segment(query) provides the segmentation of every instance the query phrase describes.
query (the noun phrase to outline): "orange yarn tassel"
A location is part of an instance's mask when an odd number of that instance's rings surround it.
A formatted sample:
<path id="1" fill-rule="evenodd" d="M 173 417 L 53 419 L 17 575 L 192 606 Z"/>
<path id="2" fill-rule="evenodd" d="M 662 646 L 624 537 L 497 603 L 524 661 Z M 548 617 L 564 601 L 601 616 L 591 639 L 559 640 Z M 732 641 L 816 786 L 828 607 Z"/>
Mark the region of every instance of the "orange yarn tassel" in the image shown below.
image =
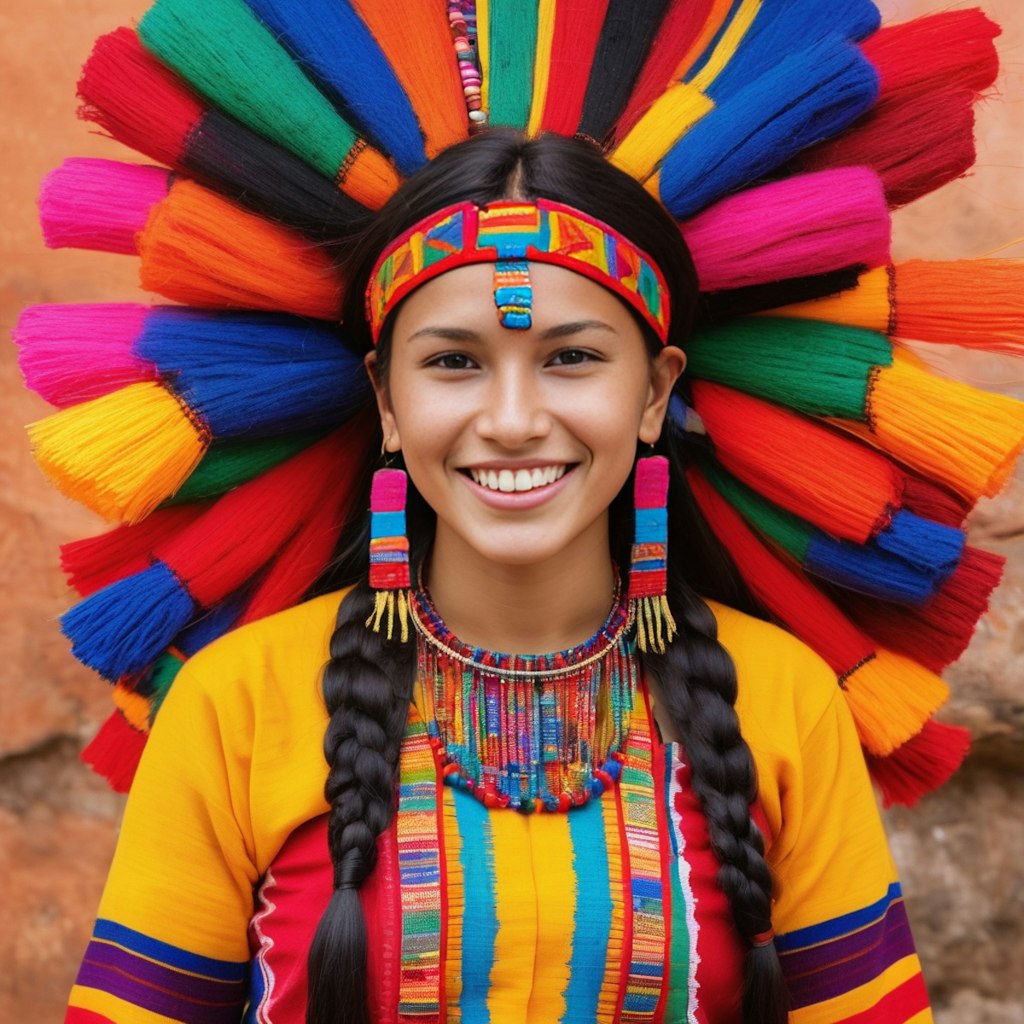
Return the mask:
<path id="1" fill-rule="evenodd" d="M 427 156 L 432 158 L 443 150 L 468 137 L 468 116 L 445 6 L 443 2 L 411 4 L 394 0 L 352 0 L 352 5 L 379 43 L 413 106 L 423 131 Z"/>
<path id="2" fill-rule="evenodd" d="M 138 242 L 141 259 L 140 280 L 142 287 L 183 303 L 207 308 L 243 308 L 278 311 L 332 321 L 339 320 L 342 295 L 341 277 L 326 250 L 285 229 L 241 209 L 220 196 L 188 180 L 178 180 L 165 200 L 155 206 Z"/>

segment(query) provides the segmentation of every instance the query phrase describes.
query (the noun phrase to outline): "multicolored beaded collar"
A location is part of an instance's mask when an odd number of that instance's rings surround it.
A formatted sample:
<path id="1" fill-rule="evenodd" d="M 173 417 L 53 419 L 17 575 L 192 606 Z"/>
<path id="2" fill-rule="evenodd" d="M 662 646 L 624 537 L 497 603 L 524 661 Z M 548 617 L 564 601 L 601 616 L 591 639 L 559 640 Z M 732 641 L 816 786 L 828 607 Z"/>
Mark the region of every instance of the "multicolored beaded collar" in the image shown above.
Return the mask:
<path id="1" fill-rule="evenodd" d="M 500 323 L 508 329 L 529 329 L 532 324 L 532 290 L 529 274 L 530 260 L 562 266 L 591 279 L 617 294 L 640 314 L 662 342 L 666 342 L 670 315 L 667 285 L 659 268 L 645 253 L 610 226 L 577 209 L 542 198 L 533 202 L 499 201 L 482 208 L 469 201 L 442 209 L 417 223 L 386 248 L 372 273 L 366 297 L 367 317 L 375 344 L 383 325 L 394 306 L 419 285 L 454 268 L 477 263 L 494 262 L 494 295 Z"/>
<path id="2" fill-rule="evenodd" d="M 488 807 L 508 807 L 525 813 L 571 810 L 614 785 L 621 771 L 621 748 L 627 733 L 637 685 L 637 662 L 632 645 L 628 602 L 618 593 L 609 616 L 593 637 L 573 649 L 544 655 L 513 655 L 491 652 L 464 644 L 446 627 L 423 588 L 412 591 L 410 609 L 418 637 L 418 678 L 423 717 L 446 782 L 467 790 Z"/>

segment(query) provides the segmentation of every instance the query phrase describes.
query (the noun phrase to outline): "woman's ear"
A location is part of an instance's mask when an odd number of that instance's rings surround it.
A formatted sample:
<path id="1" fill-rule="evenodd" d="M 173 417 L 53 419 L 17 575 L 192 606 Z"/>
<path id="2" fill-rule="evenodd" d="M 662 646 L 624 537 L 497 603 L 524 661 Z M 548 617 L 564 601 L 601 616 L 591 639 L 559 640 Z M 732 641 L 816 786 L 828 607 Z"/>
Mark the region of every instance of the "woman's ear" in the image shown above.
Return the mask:
<path id="1" fill-rule="evenodd" d="M 648 444 L 654 444 L 660 437 L 664 420 L 674 384 L 685 368 L 686 358 L 682 350 L 675 346 L 664 346 L 652 362 L 650 383 L 647 402 L 644 409 L 638 433 L 639 439 Z"/>
<path id="2" fill-rule="evenodd" d="M 364 357 L 364 364 L 374 391 L 384 439 L 384 447 L 386 451 L 394 453 L 400 451 L 401 444 L 396 422 L 390 403 L 387 387 L 381 380 L 378 372 L 377 355 L 376 351 L 371 351 Z"/>

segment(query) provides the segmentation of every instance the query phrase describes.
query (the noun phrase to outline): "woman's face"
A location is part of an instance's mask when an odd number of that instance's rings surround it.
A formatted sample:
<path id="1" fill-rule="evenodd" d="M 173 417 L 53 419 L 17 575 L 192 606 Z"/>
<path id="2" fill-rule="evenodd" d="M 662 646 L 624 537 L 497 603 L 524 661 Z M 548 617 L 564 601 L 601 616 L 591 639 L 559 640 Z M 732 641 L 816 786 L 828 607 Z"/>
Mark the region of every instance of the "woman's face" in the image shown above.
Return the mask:
<path id="1" fill-rule="evenodd" d="M 458 268 L 421 286 L 402 305 L 395 320 L 387 381 L 376 388 L 387 450 L 401 451 L 410 478 L 437 515 L 438 537 L 468 555 L 497 563 L 527 565 L 566 555 L 572 548 L 607 552 L 607 509 L 631 472 L 638 439 L 651 444 L 658 438 L 672 385 L 685 363 L 679 348 L 664 348 L 652 362 L 640 330 L 626 306 L 604 287 L 558 266 L 533 263 L 530 268 L 533 291 L 533 326 L 529 331 L 505 329 L 499 324 L 493 298 L 493 265 L 483 264 Z"/>

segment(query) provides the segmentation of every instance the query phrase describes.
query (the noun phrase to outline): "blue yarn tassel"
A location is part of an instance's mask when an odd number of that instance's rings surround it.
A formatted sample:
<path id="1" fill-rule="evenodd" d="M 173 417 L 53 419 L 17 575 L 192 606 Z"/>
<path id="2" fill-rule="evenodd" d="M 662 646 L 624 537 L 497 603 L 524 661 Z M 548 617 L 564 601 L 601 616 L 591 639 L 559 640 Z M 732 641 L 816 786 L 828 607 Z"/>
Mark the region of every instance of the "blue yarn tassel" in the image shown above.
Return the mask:
<path id="1" fill-rule="evenodd" d="M 82 662 L 112 682 L 125 675 L 140 671 L 152 662 L 188 623 L 195 612 L 195 602 L 167 565 L 158 560 L 147 569 L 109 585 L 77 604 L 61 618 L 62 632 L 72 641 L 72 653 Z"/>
<path id="2" fill-rule="evenodd" d="M 206 422 L 215 438 L 262 437 L 330 426 L 344 422 L 370 400 L 371 390 L 361 357 L 347 347 L 340 331 L 326 324 L 282 315 L 254 313 L 213 314 L 164 306 L 151 312 L 134 347 L 135 354 L 156 364 L 185 402 Z"/>
<path id="3" fill-rule="evenodd" d="M 940 580 L 944 579 L 952 573 L 962 556 L 967 537 L 964 531 L 926 519 L 906 510 L 898 510 L 892 517 L 889 527 L 879 533 L 875 539 L 880 548 Z"/>
<path id="4" fill-rule="evenodd" d="M 886 552 L 873 543 L 862 546 L 850 542 L 837 540 L 823 533 L 817 533 L 808 545 L 805 567 L 809 572 L 842 587 L 877 598 L 907 604 L 920 605 L 934 593 L 938 582 L 935 576 L 918 570 L 906 562 Z"/>
<path id="5" fill-rule="evenodd" d="M 722 196 L 774 170 L 804 148 L 837 134 L 873 105 L 879 92 L 878 72 L 854 45 L 833 36 L 799 53 L 789 55 L 718 106 L 671 149 L 662 166 L 659 185 L 662 201 L 678 220 L 690 217 Z"/>
<path id="6" fill-rule="evenodd" d="M 427 161 L 421 130 L 411 104 L 375 38 L 346 0 L 245 0 L 255 15 L 278 36 L 282 44 L 295 58 L 305 72 L 337 99 L 384 152 L 389 153 L 403 174 L 411 174 Z M 443 6 L 438 16 L 444 17 Z"/>
<path id="7" fill-rule="evenodd" d="M 762 7 L 736 53 L 708 89 L 708 94 L 719 104 L 778 64 L 783 56 L 807 49 L 812 44 L 832 35 L 850 41 L 861 40 L 879 29 L 881 16 L 872 0 L 829 0 L 828 4 L 817 0 L 781 0 Z M 687 75 L 686 80 L 692 80 L 701 68 L 697 66 Z M 712 53 L 710 48 L 705 53 L 700 66 Z"/>

